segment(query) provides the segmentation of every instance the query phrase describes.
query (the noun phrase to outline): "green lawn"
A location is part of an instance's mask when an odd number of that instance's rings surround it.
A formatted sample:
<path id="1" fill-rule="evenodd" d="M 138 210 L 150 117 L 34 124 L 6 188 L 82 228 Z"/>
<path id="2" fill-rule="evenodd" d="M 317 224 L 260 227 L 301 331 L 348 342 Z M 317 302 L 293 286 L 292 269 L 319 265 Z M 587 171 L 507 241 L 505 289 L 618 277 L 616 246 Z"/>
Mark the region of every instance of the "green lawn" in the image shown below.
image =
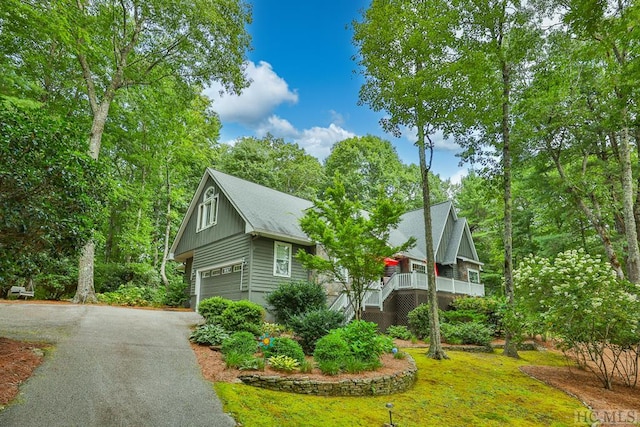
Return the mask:
<path id="1" fill-rule="evenodd" d="M 426 349 L 407 349 L 418 365 L 418 379 L 414 387 L 405 393 L 376 397 L 317 397 L 270 391 L 240 384 L 216 383 L 215 390 L 223 402 L 225 411 L 231 413 L 244 427 L 269 426 L 380 426 L 389 421 L 388 410 L 384 407 L 387 402 L 393 403 L 393 422 L 399 427 L 434 425 L 485 426 L 575 426 L 574 413 L 578 410 L 584 413 L 585 407 L 577 400 L 521 373 L 517 367 L 524 365 L 564 365 L 564 358 L 547 352 L 523 351 L 519 361 L 497 354 L 449 352 L 450 360 L 436 361 L 426 358 Z"/>

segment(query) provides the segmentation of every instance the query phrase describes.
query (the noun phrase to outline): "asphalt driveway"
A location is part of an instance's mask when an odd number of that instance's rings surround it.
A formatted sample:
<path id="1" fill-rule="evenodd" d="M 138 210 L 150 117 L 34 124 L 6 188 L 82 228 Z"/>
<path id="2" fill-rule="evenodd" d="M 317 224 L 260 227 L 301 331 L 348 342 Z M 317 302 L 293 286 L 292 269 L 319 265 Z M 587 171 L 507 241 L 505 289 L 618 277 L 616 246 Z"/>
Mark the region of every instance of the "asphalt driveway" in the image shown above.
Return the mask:
<path id="1" fill-rule="evenodd" d="M 235 426 L 232 418 L 223 413 L 221 404 L 210 384 L 202 376 L 194 354 L 188 344 L 189 327 L 201 319 L 196 313 L 130 309 L 117 307 L 82 305 L 4 304 L 0 305 L 0 337 L 55 343 L 55 349 L 22 387 L 17 400 L 0 413 L 0 426 Z"/>

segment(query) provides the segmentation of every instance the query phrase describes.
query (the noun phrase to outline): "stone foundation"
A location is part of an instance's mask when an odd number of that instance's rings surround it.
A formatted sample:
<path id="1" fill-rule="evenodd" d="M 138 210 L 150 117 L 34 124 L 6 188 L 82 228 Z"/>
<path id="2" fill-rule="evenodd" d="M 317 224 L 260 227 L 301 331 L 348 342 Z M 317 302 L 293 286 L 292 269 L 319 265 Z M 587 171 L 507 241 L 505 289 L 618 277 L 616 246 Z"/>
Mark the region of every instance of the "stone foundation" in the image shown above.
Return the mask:
<path id="1" fill-rule="evenodd" d="M 414 361 L 411 356 L 406 355 L 409 362 L 409 368 L 393 374 L 370 378 L 355 378 L 336 381 L 312 380 L 307 377 L 299 376 L 267 376 L 256 373 L 238 376 L 240 380 L 245 384 L 277 391 L 311 395 L 328 396 L 366 396 L 387 395 L 406 391 L 412 387 L 416 379 L 417 369 Z"/>

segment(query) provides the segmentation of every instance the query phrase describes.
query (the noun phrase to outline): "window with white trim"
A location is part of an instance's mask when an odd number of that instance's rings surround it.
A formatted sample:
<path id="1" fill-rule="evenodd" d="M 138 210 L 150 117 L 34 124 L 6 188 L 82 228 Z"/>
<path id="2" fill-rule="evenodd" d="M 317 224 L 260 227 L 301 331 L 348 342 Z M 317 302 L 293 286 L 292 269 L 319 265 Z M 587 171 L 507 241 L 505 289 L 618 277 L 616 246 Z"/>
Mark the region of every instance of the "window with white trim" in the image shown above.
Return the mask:
<path id="1" fill-rule="evenodd" d="M 291 277 L 291 265 L 292 249 L 292 245 L 288 243 L 278 242 L 274 242 L 274 262 L 273 275 L 281 277 Z"/>
<path id="2" fill-rule="evenodd" d="M 422 263 L 411 261 L 411 271 L 414 272 L 422 273 L 426 274 L 426 264 Z"/>
<path id="3" fill-rule="evenodd" d="M 200 231 L 216 224 L 217 220 L 218 199 L 218 195 L 215 191 L 215 187 L 209 187 L 204 193 L 202 202 L 199 206 L 198 210 L 197 227 L 197 231 Z"/>
<path id="4" fill-rule="evenodd" d="M 472 269 L 468 269 L 468 281 L 471 283 L 480 284 L 480 275 L 478 270 Z"/>

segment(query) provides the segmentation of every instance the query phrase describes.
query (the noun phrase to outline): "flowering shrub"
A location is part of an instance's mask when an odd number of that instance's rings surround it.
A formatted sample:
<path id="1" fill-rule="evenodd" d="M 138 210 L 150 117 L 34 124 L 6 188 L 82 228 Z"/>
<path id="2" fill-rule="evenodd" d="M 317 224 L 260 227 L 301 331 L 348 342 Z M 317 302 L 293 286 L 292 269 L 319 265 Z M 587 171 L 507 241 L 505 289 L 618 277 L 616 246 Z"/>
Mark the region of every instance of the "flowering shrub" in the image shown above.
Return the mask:
<path id="1" fill-rule="evenodd" d="M 618 364 L 619 354 L 636 348 L 640 340 L 638 333 L 638 323 L 640 319 L 639 286 L 619 279 L 609 265 L 598 256 L 591 256 L 582 250 L 562 252 L 552 261 L 546 258 L 532 257 L 526 258 L 514 272 L 514 283 L 516 287 L 516 309 L 514 316 L 526 325 L 529 330 L 536 332 L 548 332 L 560 340 L 563 349 L 577 358 L 579 363 L 587 367 L 592 366 L 586 362 L 595 362 L 595 371 L 606 388 L 611 388 L 611 380 L 615 372 L 621 370 Z M 629 383 L 636 383 L 637 366 L 635 372 L 628 374 Z"/>

